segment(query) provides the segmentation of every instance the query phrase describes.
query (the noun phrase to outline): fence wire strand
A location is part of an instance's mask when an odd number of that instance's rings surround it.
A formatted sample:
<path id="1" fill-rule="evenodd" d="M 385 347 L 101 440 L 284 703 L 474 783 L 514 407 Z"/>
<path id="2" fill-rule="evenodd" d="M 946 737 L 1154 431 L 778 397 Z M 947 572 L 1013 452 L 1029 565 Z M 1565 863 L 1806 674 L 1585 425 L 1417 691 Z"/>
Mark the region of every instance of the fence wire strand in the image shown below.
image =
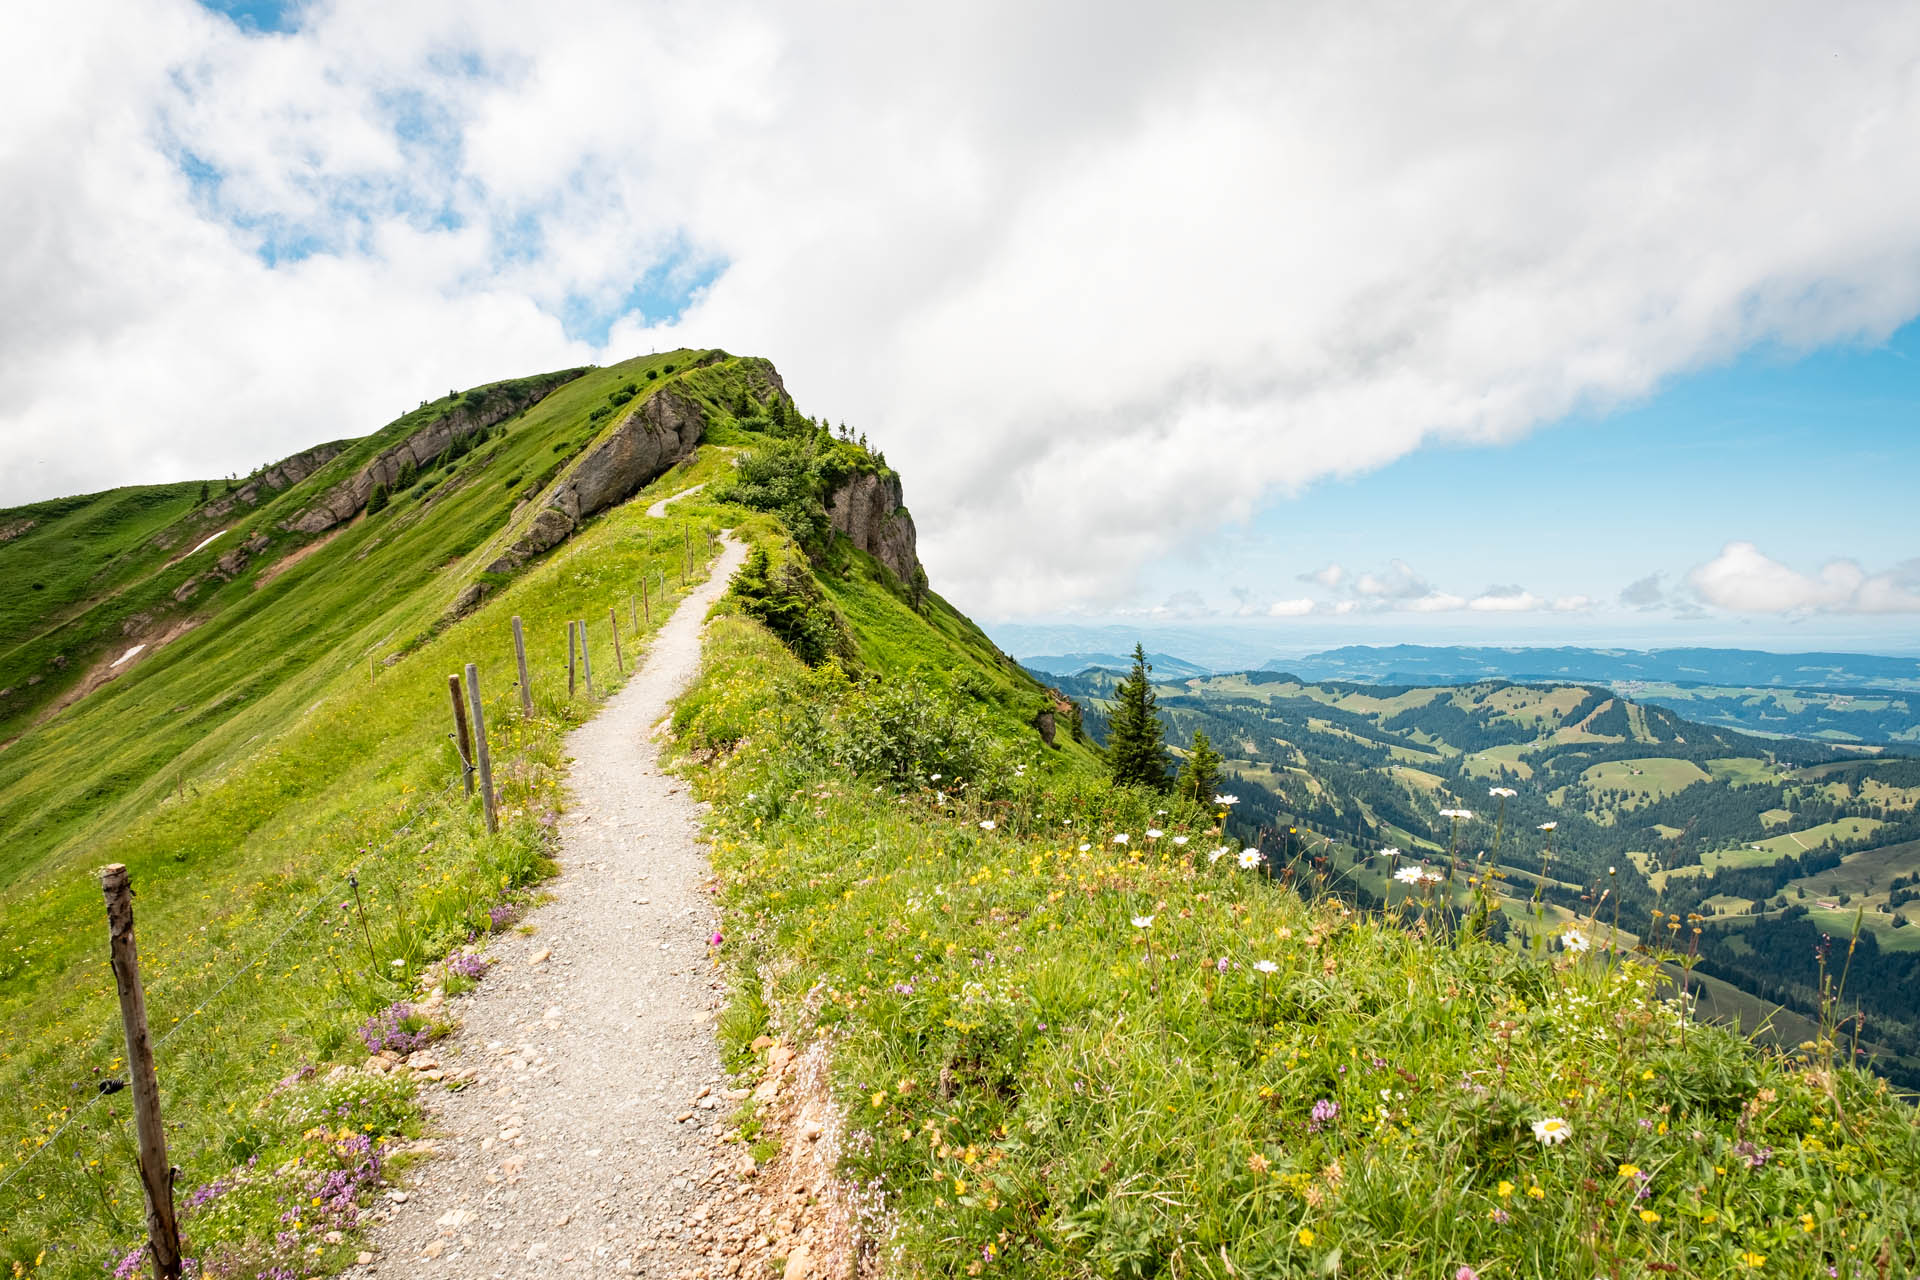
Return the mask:
<path id="1" fill-rule="evenodd" d="M 335 896 L 331 890 L 317 895 L 313 902 L 194 1009 L 179 1019 L 163 1034 L 153 1040 L 152 1047 L 157 1051 L 263 961 L 275 954 L 286 938 L 326 902 Z M 431 806 L 448 797 L 461 780 L 457 777 L 438 792 L 425 797 L 406 818 L 404 824 L 388 834 L 378 846 L 368 849 L 339 875 L 344 878 L 357 876 L 359 870 L 376 857 L 387 852 L 410 831 Z M 96 1105 L 112 1095 L 107 1092 L 97 1092 L 0 1180 L 0 1192 L 18 1178 Z"/>

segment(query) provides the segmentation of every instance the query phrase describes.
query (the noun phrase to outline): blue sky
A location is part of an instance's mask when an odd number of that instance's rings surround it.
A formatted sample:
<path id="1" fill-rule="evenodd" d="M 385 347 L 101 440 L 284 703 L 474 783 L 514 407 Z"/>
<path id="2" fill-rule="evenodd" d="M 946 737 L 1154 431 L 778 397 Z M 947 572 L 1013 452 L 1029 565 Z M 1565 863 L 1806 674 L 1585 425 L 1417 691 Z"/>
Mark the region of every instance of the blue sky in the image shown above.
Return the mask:
<path id="1" fill-rule="evenodd" d="M 1752 541 L 1772 558 L 1811 570 L 1835 558 L 1853 557 L 1872 571 L 1920 557 L 1920 323 L 1908 323 L 1882 343 L 1845 342 L 1807 353 L 1758 348 L 1727 366 L 1679 376 L 1646 400 L 1572 416 L 1505 445 L 1430 444 L 1370 474 L 1319 481 L 1301 495 L 1268 502 L 1251 521 L 1149 566 L 1147 597 L 1171 600 L 1197 582 L 1246 585 L 1262 596 L 1313 594 L 1297 577 L 1332 562 L 1367 570 L 1401 558 L 1438 588 L 1469 596 L 1493 584 L 1520 584 L 1544 596 L 1588 595 L 1596 607 L 1571 616 L 1310 618 L 1262 623 L 1296 633 L 1376 640 L 1389 631 L 1410 639 L 1663 644 L 1722 641 L 1771 647 L 1834 644 L 1845 647 L 1920 649 L 1920 622 L 1909 613 L 1870 618 L 1682 619 L 1612 608 L 1623 589 L 1658 572 L 1668 593 L 1731 540 Z M 1217 589 L 1200 593 L 1216 606 L 1232 603 Z"/>

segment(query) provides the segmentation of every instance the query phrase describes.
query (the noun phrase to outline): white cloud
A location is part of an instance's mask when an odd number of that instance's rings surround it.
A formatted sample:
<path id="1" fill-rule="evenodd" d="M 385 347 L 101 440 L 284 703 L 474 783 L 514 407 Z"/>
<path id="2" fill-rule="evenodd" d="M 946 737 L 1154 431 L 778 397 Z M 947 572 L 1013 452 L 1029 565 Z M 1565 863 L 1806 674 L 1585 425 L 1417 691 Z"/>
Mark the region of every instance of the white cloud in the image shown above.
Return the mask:
<path id="1" fill-rule="evenodd" d="M 1305 583 L 1316 584 L 1324 588 L 1331 589 L 1340 586 L 1347 576 L 1346 570 L 1339 563 L 1331 562 L 1319 570 L 1299 575 L 1298 580 Z"/>
<path id="2" fill-rule="evenodd" d="M 1907 561 L 1886 572 L 1869 575 L 1852 559 L 1833 559 L 1811 576 L 1772 559 L 1751 542 L 1735 541 L 1727 544 L 1716 558 L 1694 568 L 1687 576 L 1688 584 L 1701 602 L 1734 612 L 1784 614 L 1820 612 L 1851 613 L 1895 613 L 1920 612 L 1920 559 Z"/>
<path id="3" fill-rule="evenodd" d="M 1364 572 L 1354 582 L 1353 590 L 1359 596 L 1387 602 L 1402 601 L 1425 596 L 1433 592 L 1430 584 L 1401 559 L 1394 559 L 1386 569 L 1378 573 Z"/>
<path id="4" fill-rule="evenodd" d="M 1552 610 L 1556 612 L 1580 612 L 1585 611 L 1593 607 L 1594 602 L 1592 598 L 1585 595 L 1576 594 L 1554 598 L 1551 604 Z"/>
<path id="5" fill-rule="evenodd" d="M 1439 591 L 1433 591 L 1408 602 L 1405 606 L 1409 611 L 1420 613 L 1449 612 L 1464 608 L 1469 602 L 1463 597 Z"/>
<path id="6" fill-rule="evenodd" d="M 238 470 L 320 440 L 361 433 L 450 386 L 684 342 L 771 355 L 806 408 L 865 428 L 903 471 L 935 583 L 972 610 L 1004 612 L 1126 598 L 1143 560 L 1321 478 L 1365 472 L 1434 439 L 1502 441 L 1575 408 L 1644 394 L 1662 378 L 1771 339 L 1792 346 L 1885 332 L 1920 309 L 1919 27 L 1900 6 L 1705 6 L 1677 24 L 1663 6 L 1537 7 L 1480 22 L 1443 7 L 1219 5 L 1171 24 L 1155 10 L 1048 5 L 713 4 L 683 9 L 565 0 L 535 10 L 504 0 L 335 0 L 310 7 L 296 36 L 251 39 L 185 1 L 22 0 L 0 17 L 0 233 L 11 247 L 0 280 L 0 503 L 108 484 Z M 568 333 L 559 315 L 618 311 L 636 282 L 666 261 L 730 264 L 674 326 L 627 311 L 604 346 Z M 1373 601 L 1460 600 L 1392 572 L 1361 579 Z M 1862 577 L 1851 608 L 1901 608 L 1912 587 Z M 187 153 L 224 177 L 196 187 L 181 172 Z M 270 268 L 260 248 L 317 253 Z"/>
<path id="7" fill-rule="evenodd" d="M 1309 598 L 1276 600 L 1266 609 L 1269 617 L 1295 617 L 1307 615 L 1315 610 L 1316 602 Z"/>
<path id="8" fill-rule="evenodd" d="M 1535 594 L 1517 587 L 1491 589 L 1469 601 L 1467 607 L 1472 610 L 1482 612 L 1529 612 L 1547 607 L 1548 602 Z"/>

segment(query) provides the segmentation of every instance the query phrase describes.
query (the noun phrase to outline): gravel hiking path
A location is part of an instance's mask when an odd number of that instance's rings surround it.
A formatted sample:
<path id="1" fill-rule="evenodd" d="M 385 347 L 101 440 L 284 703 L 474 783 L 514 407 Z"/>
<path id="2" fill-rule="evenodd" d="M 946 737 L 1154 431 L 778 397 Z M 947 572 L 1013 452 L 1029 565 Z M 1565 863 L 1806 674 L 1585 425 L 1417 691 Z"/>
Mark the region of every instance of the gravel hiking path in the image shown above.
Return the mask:
<path id="1" fill-rule="evenodd" d="M 745 557 L 745 545 L 726 536 L 715 569 L 657 633 L 640 671 L 569 739 L 571 802 L 559 825 L 558 876 L 547 884 L 553 900 L 529 914 L 532 934 L 504 933 L 487 948 L 495 966 L 472 993 L 449 1002 L 461 1029 L 431 1050 L 446 1078 L 478 1073 L 458 1092 L 426 1086 L 435 1157 L 413 1166 L 407 1189 L 386 1191 L 374 1212 L 368 1252 L 347 1274 L 426 1280 L 561 1275 L 708 1276 L 727 1270 L 706 1224 L 709 1201 L 735 1199 L 718 1137 L 732 1110 L 713 1028 L 725 992 L 707 951 L 715 919 L 705 849 L 698 839 L 699 808 L 679 780 L 661 772 L 653 729 L 699 668 L 703 619 Z"/>
<path id="2" fill-rule="evenodd" d="M 703 482 L 657 501 L 647 509 L 647 515 L 652 518 L 664 518 L 670 505 L 701 491 L 707 486 Z"/>

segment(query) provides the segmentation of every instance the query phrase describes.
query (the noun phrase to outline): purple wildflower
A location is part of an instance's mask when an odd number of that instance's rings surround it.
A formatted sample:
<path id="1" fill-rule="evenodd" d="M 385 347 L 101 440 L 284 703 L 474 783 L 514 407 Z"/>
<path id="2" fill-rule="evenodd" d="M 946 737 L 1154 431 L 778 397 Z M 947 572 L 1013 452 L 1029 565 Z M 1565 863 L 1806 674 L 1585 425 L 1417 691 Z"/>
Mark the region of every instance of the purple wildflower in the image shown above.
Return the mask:
<path id="1" fill-rule="evenodd" d="M 490 961 L 475 953 L 463 952 L 455 955 L 448 960 L 447 969 L 449 973 L 468 979 L 477 980 L 487 972 L 491 965 Z"/>
<path id="2" fill-rule="evenodd" d="M 360 1029 L 359 1033 L 369 1052 L 375 1054 L 388 1050 L 404 1055 L 425 1047 L 431 1038 L 427 1030 L 408 1030 L 405 1025 L 414 1015 L 413 1007 L 405 1002 L 397 1002 L 368 1020 Z"/>
<path id="3" fill-rule="evenodd" d="M 1318 1133 L 1338 1116 L 1340 1109 L 1339 1105 L 1331 1100 L 1322 1098 L 1316 1101 L 1311 1110 L 1308 1127 L 1309 1133 Z"/>
<path id="4" fill-rule="evenodd" d="M 1742 1140 L 1735 1143 L 1732 1149 L 1734 1154 L 1745 1160 L 1749 1168 L 1758 1168 L 1767 1163 L 1771 1155 L 1770 1148 L 1757 1146 L 1750 1141 Z"/>

